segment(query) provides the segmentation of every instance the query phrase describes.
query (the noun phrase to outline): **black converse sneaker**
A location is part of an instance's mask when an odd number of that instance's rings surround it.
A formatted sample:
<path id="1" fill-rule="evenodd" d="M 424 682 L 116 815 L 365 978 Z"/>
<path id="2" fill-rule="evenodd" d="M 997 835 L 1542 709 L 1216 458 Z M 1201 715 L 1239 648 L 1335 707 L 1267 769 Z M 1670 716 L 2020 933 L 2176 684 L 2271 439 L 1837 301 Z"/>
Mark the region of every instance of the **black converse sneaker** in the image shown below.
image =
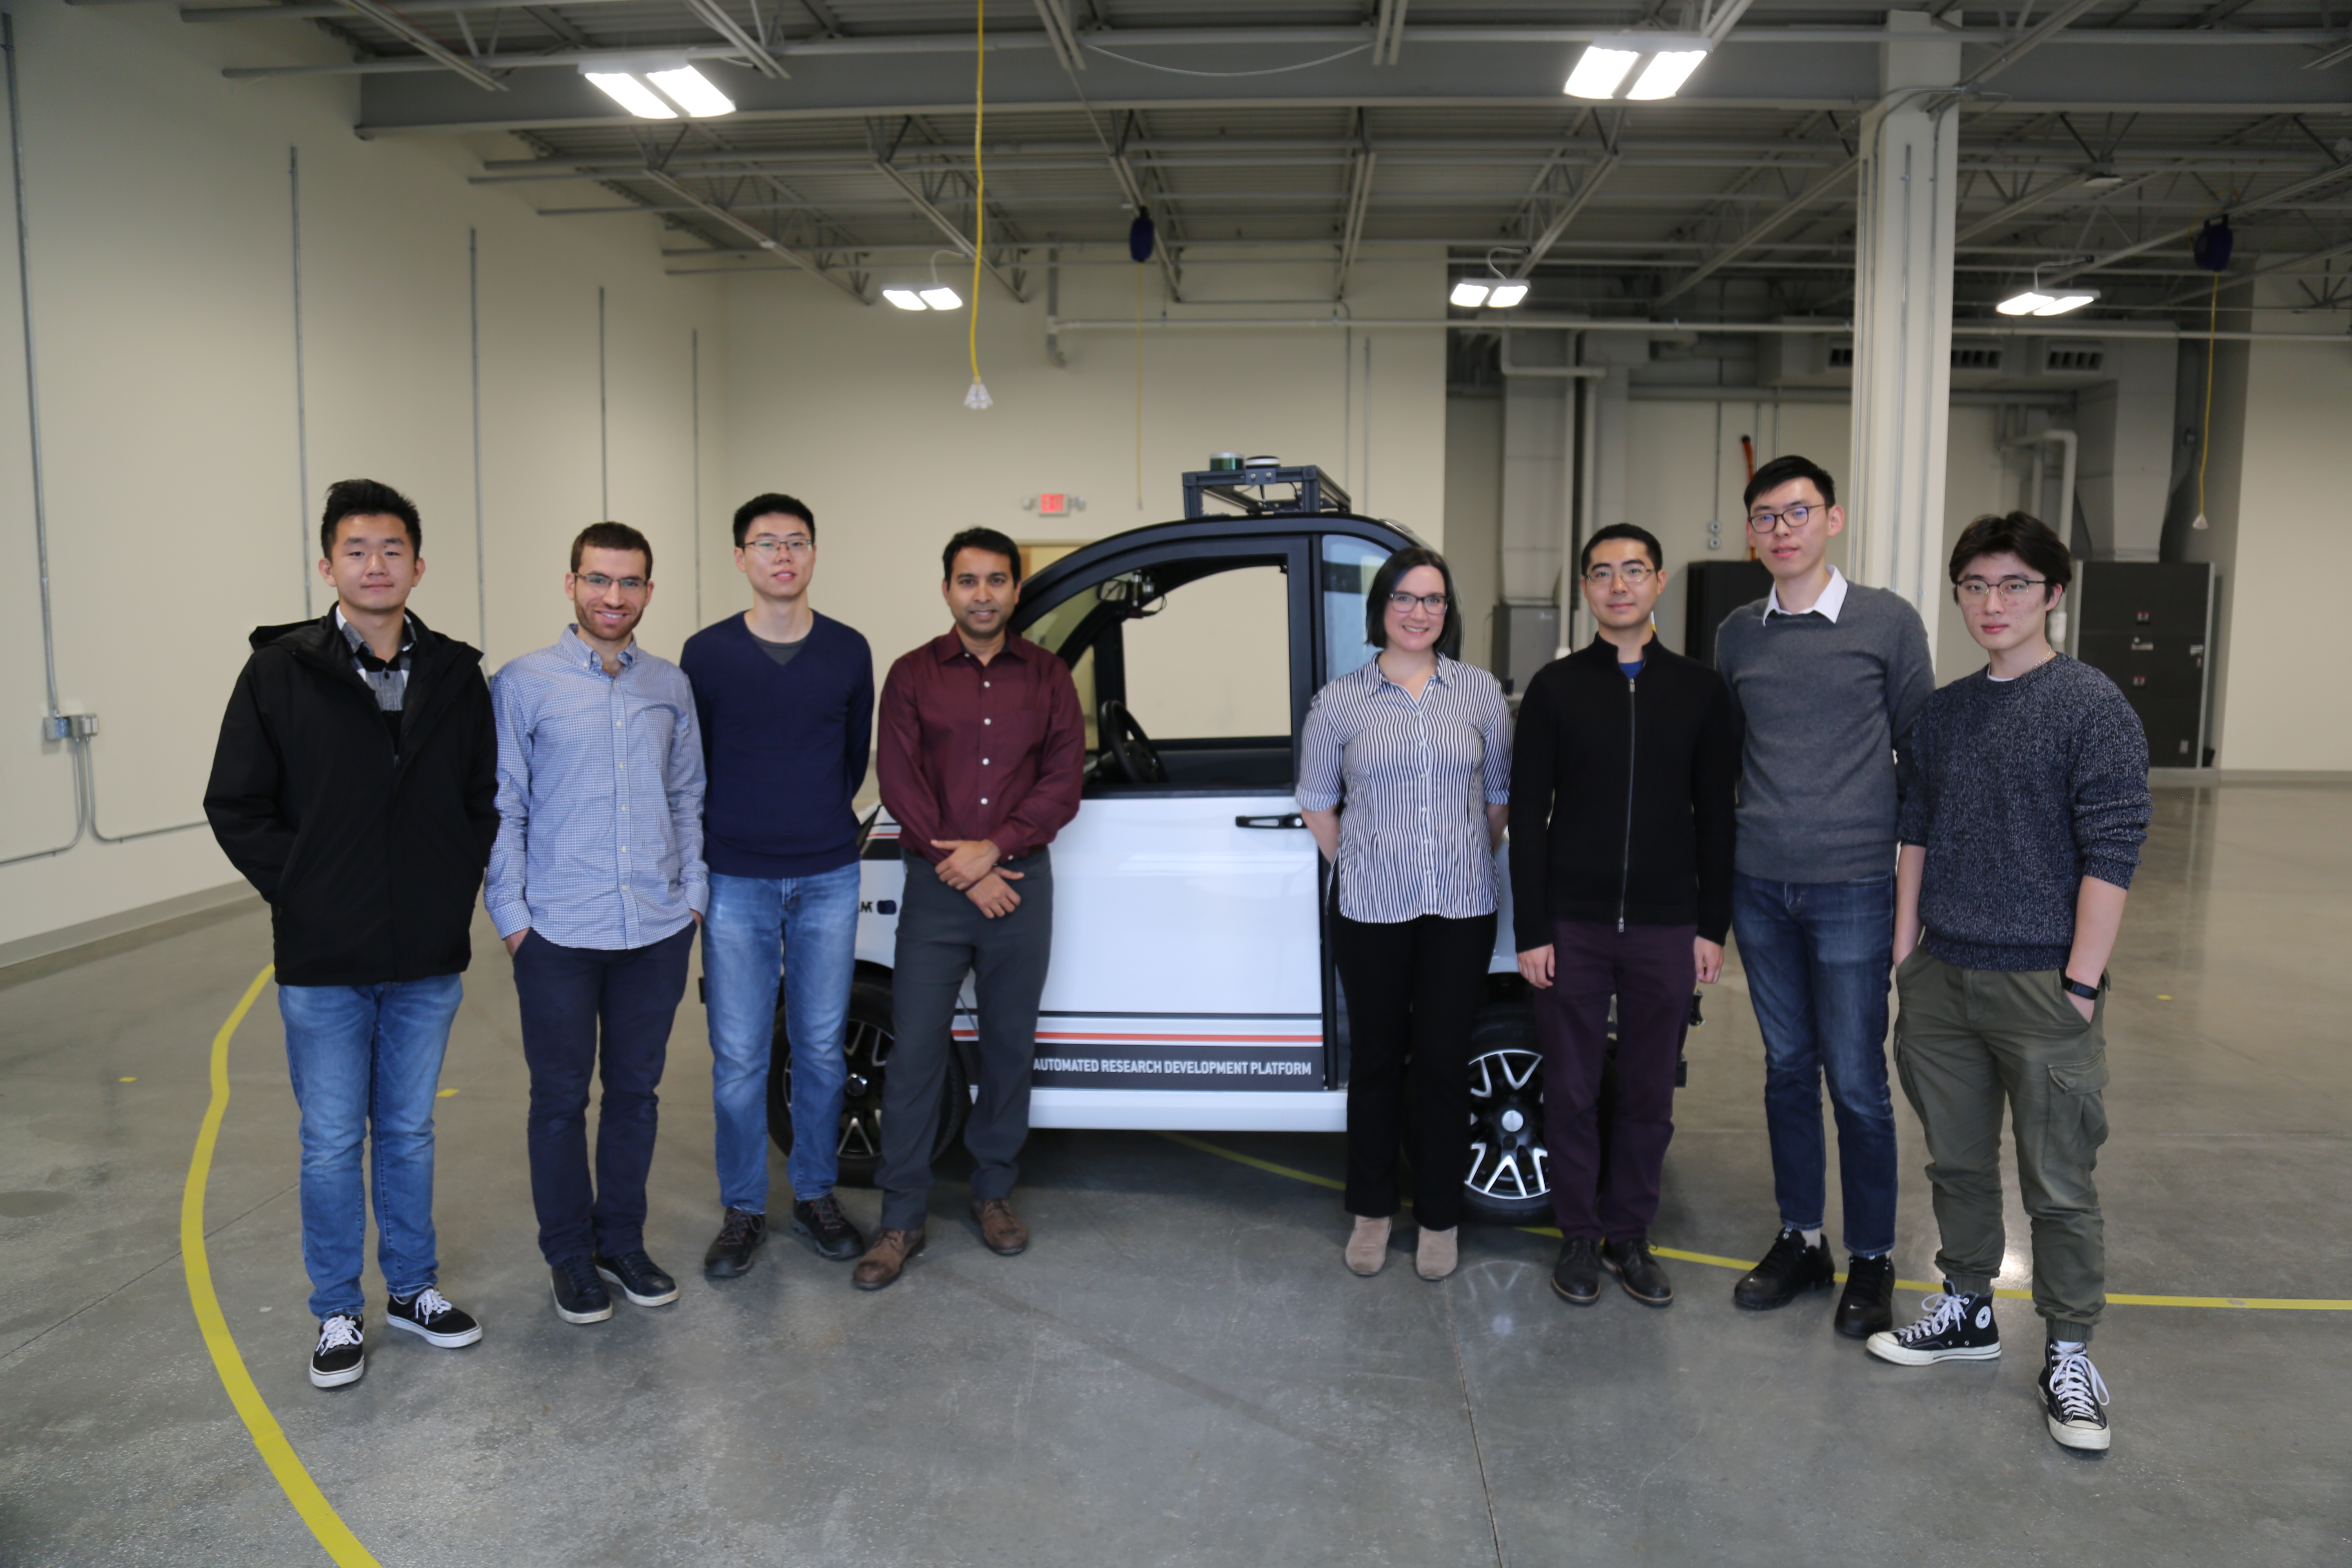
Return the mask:
<path id="1" fill-rule="evenodd" d="M 1927 1295 L 1922 1301 L 1924 1316 L 1901 1329 L 1875 1332 L 1864 1342 L 1868 1352 L 1881 1360 L 1906 1365 L 1927 1365 L 1948 1360 L 1996 1360 L 2000 1352 L 1991 1296 L 1956 1292 L 1947 1280 L 1945 1292 Z"/>
<path id="2" fill-rule="evenodd" d="M 321 1321 L 319 1340 L 310 1361 L 310 1378 L 314 1386 L 324 1388 L 344 1385 L 358 1381 L 365 1371 L 362 1319 L 352 1314 L 334 1314 Z"/>
<path id="3" fill-rule="evenodd" d="M 482 1328 L 475 1319 L 455 1307 L 433 1287 L 427 1287 L 411 1297 L 389 1297 L 386 1312 L 387 1325 L 414 1332 L 434 1346 L 454 1348 L 471 1344 L 482 1339 Z"/>
<path id="4" fill-rule="evenodd" d="M 2040 1379 L 2048 1429 L 2054 1440 L 2070 1449 L 2103 1453 L 2110 1447 L 2110 1429 L 2103 1408 L 2110 1399 L 2104 1381 L 2081 1343 L 2064 1351 L 2053 1341 L 2045 1349 L 2045 1365 Z"/>

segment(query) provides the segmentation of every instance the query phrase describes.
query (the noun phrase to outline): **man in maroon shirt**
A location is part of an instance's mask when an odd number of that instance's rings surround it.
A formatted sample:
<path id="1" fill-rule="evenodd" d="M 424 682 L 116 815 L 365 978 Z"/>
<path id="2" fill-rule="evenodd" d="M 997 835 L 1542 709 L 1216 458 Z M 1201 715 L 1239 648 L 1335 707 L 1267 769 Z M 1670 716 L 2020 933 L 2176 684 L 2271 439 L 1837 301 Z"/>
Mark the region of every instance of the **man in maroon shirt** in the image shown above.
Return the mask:
<path id="1" fill-rule="evenodd" d="M 1018 546 L 996 531 L 974 528 L 957 534 L 945 548 L 943 594 L 954 629 L 897 659 L 880 695 L 877 758 L 881 799 L 899 826 L 908 879 L 898 917 L 894 985 L 896 1040 L 885 1089 L 879 1182 L 884 1193 L 880 1232 L 852 1276 L 858 1289 L 889 1286 L 925 1241 L 931 1163 L 957 998 L 967 973 L 974 978 L 978 1013 L 977 1094 L 963 1138 L 974 1160 L 970 1205 L 986 1247 L 1004 1257 L 1024 1251 L 1029 1236 L 1007 1201 L 1018 1172 L 1013 1159 L 1025 1140 L 1037 1010 L 1050 957 L 1052 883 L 1047 845 L 1078 810 L 1085 747 L 1083 716 L 1069 670 L 1055 655 L 1006 630 L 1020 593 Z"/>

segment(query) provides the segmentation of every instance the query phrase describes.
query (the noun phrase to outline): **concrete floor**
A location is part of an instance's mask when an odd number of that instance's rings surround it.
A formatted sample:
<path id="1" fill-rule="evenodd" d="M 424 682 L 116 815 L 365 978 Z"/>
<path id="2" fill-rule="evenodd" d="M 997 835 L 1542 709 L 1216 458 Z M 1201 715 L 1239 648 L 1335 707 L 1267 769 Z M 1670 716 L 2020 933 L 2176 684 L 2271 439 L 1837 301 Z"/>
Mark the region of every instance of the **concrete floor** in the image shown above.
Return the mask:
<path id="1" fill-rule="evenodd" d="M 1549 1292 L 1546 1237 L 1474 1230 L 1460 1276 L 1433 1287 L 1397 1263 L 1369 1282 L 1342 1270 L 1337 1194 L 1145 1133 L 1043 1133 L 1032 1141 L 1020 1202 L 1038 1240 L 1014 1261 L 984 1253 L 943 1185 L 929 1253 L 878 1297 L 780 1237 L 748 1278 L 715 1288 L 694 1267 L 716 1221 L 701 1009 L 687 1005 L 675 1040 L 648 1245 L 685 1282 L 677 1305 L 576 1329 L 553 1317 L 533 1235 L 521 1140 L 524 1078 L 506 960 L 486 931 L 443 1083 L 438 1210 L 446 1289 L 488 1325 L 481 1345 L 452 1353 L 383 1334 L 372 1279 L 369 1373 L 352 1390 L 312 1391 L 296 1206 L 294 1120 L 274 1005 L 265 996 L 233 1042 L 231 1102 L 208 1188 L 209 1255 L 229 1325 L 263 1397 L 334 1510 L 383 1564 L 1440 1564 L 1879 1563 L 1933 1551 L 1975 1563 L 2352 1563 L 2352 1313 L 2114 1306 L 2095 1352 L 2114 1393 L 2115 1449 L 2104 1461 L 2067 1456 L 2043 1435 L 2032 1389 L 2042 1334 L 2024 1302 L 2002 1303 L 2010 1356 L 1990 1366 L 1897 1370 L 1831 1334 L 1826 1297 L 1761 1317 L 1734 1311 L 1731 1269 L 1672 1262 L 1681 1300 L 1659 1313 L 1614 1293 L 1579 1311 Z M 253 910 L 195 917 L 95 952 L 0 973 L 0 1563 L 312 1564 L 324 1556 L 255 1452 L 198 1336 L 176 1238 L 213 1034 L 268 953 L 266 921 Z M 2112 1141 L 2102 1167 L 2116 1292 L 2352 1299 L 2352 788 L 2235 785 L 2158 792 L 2158 827 L 2127 916 L 2110 1018 Z M 1696 1037 L 1658 1242 L 1751 1258 L 1774 1229 L 1755 1029 L 1735 980 Z M 1907 1107 L 1899 1271 L 1928 1279 L 1935 1243 Z M 1216 1143 L 1311 1173 L 1339 1172 L 1336 1137 L 1216 1138 Z M 2022 1283 L 2022 1218 L 2012 1218 L 2011 1283 Z"/>

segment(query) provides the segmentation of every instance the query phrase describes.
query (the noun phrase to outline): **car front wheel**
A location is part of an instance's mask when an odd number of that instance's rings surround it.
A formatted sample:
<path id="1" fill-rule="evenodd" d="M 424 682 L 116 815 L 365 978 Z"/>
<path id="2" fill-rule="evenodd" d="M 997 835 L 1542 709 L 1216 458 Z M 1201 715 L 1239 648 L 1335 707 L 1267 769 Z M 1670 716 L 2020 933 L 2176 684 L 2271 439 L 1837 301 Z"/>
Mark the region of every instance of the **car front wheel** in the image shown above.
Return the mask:
<path id="1" fill-rule="evenodd" d="M 1463 1202 L 1465 1214 L 1472 1221 L 1511 1226 L 1547 1223 L 1551 1216 L 1549 1161 L 1543 1141 L 1541 1056 L 1536 1041 L 1531 1009 L 1526 1002 L 1496 1002 L 1482 1007 L 1474 1024 L 1469 1050 L 1470 1118 L 1470 1157 Z"/>
<path id="2" fill-rule="evenodd" d="M 844 1039 L 846 1076 L 838 1129 L 838 1181 L 845 1185 L 869 1186 L 875 1183 L 880 1157 L 880 1131 L 885 1084 L 895 1043 L 892 991 L 887 982 L 862 977 L 853 984 Z M 789 1156 L 794 1142 L 791 1110 L 791 1054 L 785 1006 L 781 993 L 773 1026 L 769 1095 L 769 1131 L 776 1147 Z M 929 1156 L 935 1163 L 952 1149 L 971 1111 L 970 1085 L 958 1052 L 950 1050 L 944 1077 L 939 1127 Z"/>

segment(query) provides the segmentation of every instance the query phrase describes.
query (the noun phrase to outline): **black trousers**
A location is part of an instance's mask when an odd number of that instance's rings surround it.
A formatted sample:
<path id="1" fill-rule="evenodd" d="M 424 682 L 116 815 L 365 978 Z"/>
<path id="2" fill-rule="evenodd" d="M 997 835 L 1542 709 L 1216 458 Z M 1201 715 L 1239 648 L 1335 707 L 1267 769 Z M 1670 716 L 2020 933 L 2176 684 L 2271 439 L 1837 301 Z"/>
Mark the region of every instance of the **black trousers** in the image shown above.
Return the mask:
<path id="1" fill-rule="evenodd" d="M 686 981 L 695 927 L 690 924 L 669 937 L 637 949 L 604 950 L 563 947 L 530 931 L 512 958 L 525 1055 L 530 1076 L 528 1148 L 541 1249 L 550 1264 L 593 1254 L 610 1256 L 640 1249 L 647 1205 L 646 1190 L 657 1125 L 657 1088 L 666 1065 L 667 1044 Z M 585 1114 L 593 1076 L 602 1076 L 593 1184 L 587 1152 Z"/>
<path id="2" fill-rule="evenodd" d="M 1495 914 L 1456 920 L 1428 914 L 1402 923 L 1364 923 L 1335 913 L 1335 955 L 1351 1024 L 1345 1206 L 1354 1215 L 1377 1218 L 1394 1215 L 1401 1205 L 1398 1164 L 1401 1141 L 1410 1145 L 1416 1216 L 1426 1229 L 1450 1229 L 1459 1222 L 1468 1152 L 1468 1041 L 1496 934 Z"/>
<path id="3" fill-rule="evenodd" d="M 999 920 L 986 919 L 967 896 L 940 883 L 930 863 L 909 855 L 897 933 L 894 977 L 894 1043 L 885 1085 L 878 1184 L 883 1188 L 882 1227 L 912 1230 L 925 1225 L 932 1177 L 930 1153 L 936 1139 L 958 995 L 967 974 L 974 980 L 977 1010 L 976 1088 L 963 1140 L 974 1161 L 970 1194 L 975 1201 L 1009 1196 L 1017 1178 L 1016 1157 L 1026 1138 L 1038 1006 L 1050 960 L 1053 887 L 1049 851 L 1043 849 L 1003 863 L 1023 878 L 1011 885 L 1023 901 Z"/>

